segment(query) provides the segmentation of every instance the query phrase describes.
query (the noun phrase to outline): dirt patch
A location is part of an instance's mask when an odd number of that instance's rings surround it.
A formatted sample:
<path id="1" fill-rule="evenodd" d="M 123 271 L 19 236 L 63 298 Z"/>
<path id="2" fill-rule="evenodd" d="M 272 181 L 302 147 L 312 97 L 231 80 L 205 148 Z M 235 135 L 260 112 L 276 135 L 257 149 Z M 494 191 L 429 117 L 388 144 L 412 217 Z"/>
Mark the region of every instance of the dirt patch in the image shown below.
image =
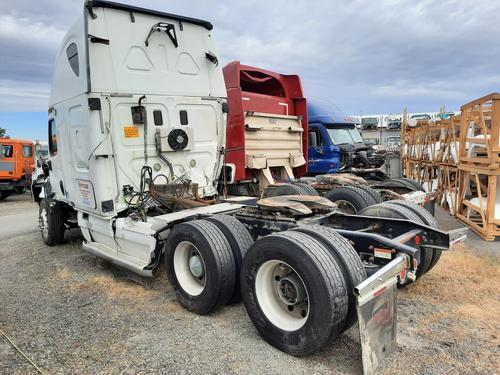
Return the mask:
<path id="1" fill-rule="evenodd" d="M 67 291 L 88 294 L 99 295 L 109 299 L 125 299 L 129 300 L 146 299 L 156 299 L 162 293 L 158 290 L 152 289 L 136 283 L 124 277 L 117 277 L 104 275 L 94 276 L 84 280 L 79 280 L 80 275 L 67 268 L 64 268 L 55 272 L 54 277 L 51 283 L 54 287 L 60 288 L 62 284 Z"/>
<path id="2" fill-rule="evenodd" d="M 423 280 L 408 288 L 408 292 L 415 296 L 424 296 L 429 303 L 448 303 L 453 309 L 452 313 L 458 318 L 477 322 L 500 333 L 500 323 L 498 319 L 500 308 L 500 263 L 494 259 L 486 257 L 479 257 L 461 243 L 453 251 L 449 252 L 444 252 L 439 263 Z"/>
<path id="3" fill-rule="evenodd" d="M 463 373 L 493 373 L 500 368 L 500 362 L 496 359 L 500 346 L 500 323 L 498 318 L 500 309 L 500 263 L 497 258 L 479 256 L 461 243 L 455 247 L 453 251 L 444 252 L 438 265 L 420 280 L 400 292 L 401 299 L 408 305 L 416 307 L 421 311 L 410 319 L 415 329 L 412 339 L 422 343 L 425 350 L 433 351 L 432 355 L 426 356 L 429 362 L 441 366 L 443 360 L 451 368 L 448 373 L 456 373 L 457 368 Z"/>
<path id="4" fill-rule="evenodd" d="M 80 292 L 99 293 L 111 299 L 128 299 L 132 300 L 156 298 L 160 293 L 156 290 L 146 289 L 144 286 L 136 284 L 126 279 L 122 279 L 116 280 L 115 278 L 107 276 L 97 276 L 85 281 L 70 286 L 71 289 Z"/>
<path id="5" fill-rule="evenodd" d="M 219 373 L 361 374 L 359 337 L 355 327 L 344 334 L 326 350 L 307 358 L 295 358 L 280 352 L 261 339 L 241 304 L 221 307 L 213 315 L 201 316 L 188 312 L 176 301 L 175 294 L 162 268 L 155 279 L 140 280 L 81 250 L 81 240 L 75 231 L 62 246 L 48 248 L 32 229 L 24 235 L 8 235 L 4 230 L 0 248 L 0 302 L 0 325 L 45 373 L 189 373 L 196 374 Z M 500 256 L 494 258 L 491 254 L 498 254 L 498 243 L 493 244 L 482 241 L 477 249 L 471 246 L 471 235 L 462 246 L 444 253 L 438 265 L 414 284 L 398 290 L 398 321 L 397 348 L 380 369 L 380 374 L 488 374 L 500 373 L 496 358 L 500 358 L 498 315 L 499 308 Z M 34 369 L 5 341 L 0 340 L 0 373 L 30 373 Z M 16 219 L 4 216 L 5 222 L 17 224 Z"/>
<path id="6" fill-rule="evenodd" d="M 60 281 L 67 281 L 71 279 L 73 275 L 73 273 L 66 268 L 57 271 L 54 276 L 55 280 Z"/>

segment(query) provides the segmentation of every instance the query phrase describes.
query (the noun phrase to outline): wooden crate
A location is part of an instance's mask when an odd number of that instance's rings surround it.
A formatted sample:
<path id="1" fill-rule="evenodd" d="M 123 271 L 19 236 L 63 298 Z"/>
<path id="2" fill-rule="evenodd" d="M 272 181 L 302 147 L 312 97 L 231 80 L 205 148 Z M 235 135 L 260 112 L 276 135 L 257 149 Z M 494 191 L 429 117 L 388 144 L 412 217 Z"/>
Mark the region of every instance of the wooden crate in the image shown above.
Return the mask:
<path id="1" fill-rule="evenodd" d="M 488 170 L 478 171 L 476 166 L 462 165 L 458 167 L 459 171 L 459 181 L 457 209 L 456 216 L 462 221 L 467 224 L 477 233 L 486 240 L 491 241 L 495 240 L 496 236 L 500 236 L 500 170 Z"/>
<path id="2" fill-rule="evenodd" d="M 500 166 L 500 94 L 491 94 L 473 101 L 462 106 L 461 122 L 460 129 L 460 154 L 459 165 L 475 166 L 481 169 L 497 170 Z"/>
<path id="3" fill-rule="evenodd" d="M 436 191 L 436 201 L 439 205 L 447 210 L 452 214 L 455 215 L 456 211 L 458 191 L 458 169 L 456 165 L 452 165 L 444 163 L 441 163 L 437 172 L 438 174 L 438 181 Z"/>
<path id="4" fill-rule="evenodd" d="M 416 127 L 408 127 L 404 116 L 401 133 L 401 151 L 404 173 L 422 184 L 427 191 L 436 191 L 436 202 L 448 210 L 486 240 L 493 240 L 500 235 L 500 94 L 494 93 L 461 106 L 461 115 L 442 120 L 432 121 L 419 121 Z"/>

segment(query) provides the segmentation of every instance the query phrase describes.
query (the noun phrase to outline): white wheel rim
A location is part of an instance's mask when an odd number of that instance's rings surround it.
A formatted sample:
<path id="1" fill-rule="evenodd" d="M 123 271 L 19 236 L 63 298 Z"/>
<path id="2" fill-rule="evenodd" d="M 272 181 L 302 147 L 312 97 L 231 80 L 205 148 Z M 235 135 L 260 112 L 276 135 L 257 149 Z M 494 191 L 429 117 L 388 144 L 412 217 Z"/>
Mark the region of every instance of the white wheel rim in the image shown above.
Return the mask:
<path id="1" fill-rule="evenodd" d="M 353 214 L 357 213 L 357 210 L 351 202 L 344 200 L 338 200 L 333 202 L 336 204 L 337 204 L 338 208 L 343 212 L 351 214 Z"/>
<path id="2" fill-rule="evenodd" d="M 176 247 L 174 251 L 173 262 L 174 271 L 179 284 L 184 291 L 190 295 L 195 296 L 199 295 L 203 292 L 206 283 L 205 264 L 203 258 L 195 245 L 188 241 L 181 241 Z M 191 267 L 198 262 L 193 262 L 194 256 L 197 261 L 201 260 L 201 264 L 203 271 L 203 276 L 198 276 L 194 274 L 190 265 L 191 260 Z"/>
<path id="3" fill-rule="evenodd" d="M 308 318 L 310 309 L 309 299 L 307 289 L 300 276 L 294 269 L 284 262 L 277 260 L 269 260 L 261 265 L 257 272 L 255 282 L 255 289 L 257 300 L 261 309 L 269 321 L 278 328 L 285 331 L 295 331 L 303 327 Z M 299 292 L 295 294 L 302 296 L 299 301 L 293 302 L 293 300 L 284 298 L 283 291 L 284 279 L 292 289 L 299 286 Z M 278 276 L 281 280 L 276 280 Z"/>
<path id="4" fill-rule="evenodd" d="M 40 227 L 42 234 L 43 237 L 46 238 L 48 237 L 48 227 L 47 212 L 45 208 L 43 208 L 40 213 L 39 222 Z"/>

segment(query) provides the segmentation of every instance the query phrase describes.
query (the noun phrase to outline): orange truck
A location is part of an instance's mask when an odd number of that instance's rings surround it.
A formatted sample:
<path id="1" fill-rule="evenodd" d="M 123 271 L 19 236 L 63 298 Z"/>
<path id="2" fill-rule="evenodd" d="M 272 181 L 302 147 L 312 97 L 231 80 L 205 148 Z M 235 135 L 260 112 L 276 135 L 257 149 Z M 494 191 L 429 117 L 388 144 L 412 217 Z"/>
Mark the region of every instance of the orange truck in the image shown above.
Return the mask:
<path id="1" fill-rule="evenodd" d="M 0 138 L 0 200 L 3 200 L 13 193 L 22 193 L 30 184 L 31 175 L 34 169 L 34 144 L 32 141 L 6 138 Z"/>

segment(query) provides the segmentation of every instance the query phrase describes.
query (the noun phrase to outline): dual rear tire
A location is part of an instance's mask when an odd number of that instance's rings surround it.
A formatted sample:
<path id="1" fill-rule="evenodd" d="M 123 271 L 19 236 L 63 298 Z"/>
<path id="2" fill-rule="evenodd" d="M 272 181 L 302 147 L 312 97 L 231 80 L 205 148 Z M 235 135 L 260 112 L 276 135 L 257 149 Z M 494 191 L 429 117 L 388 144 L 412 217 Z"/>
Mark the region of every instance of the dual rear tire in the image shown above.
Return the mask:
<path id="1" fill-rule="evenodd" d="M 382 202 L 382 198 L 378 192 L 367 186 L 358 185 L 354 186 L 344 186 L 338 187 L 330 191 L 325 197 L 337 204 L 339 209 L 344 212 L 350 214 L 354 214 L 372 205 Z"/>
<path id="2" fill-rule="evenodd" d="M 255 242 L 246 255 L 242 265 L 241 278 L 243 300 L 248 314 L 261 336 L 269 343 L 282 351 L 297 356 L 309 355 L 321 349 L 356 322 L 356 300 L 351 288 L 366 278 L 361 260 L 348 241 L 330 228 L 315 225 L 300 227 L 266 236 Z"/>
<path id="3" fill-rule="evenodd" d="M 236 218 L 226 215 L 215 215 L 205 220 L 196 220 L 176 225 L 168 237 L 165 247 L 165 262 L 167 276 L 176 293 L 178 299 L 182 306 L 189 310 L 199 314 L 208 314 L 223 304 L 240 302 L 241 298 L 238 276 L 242 261 L 248 248 L 252 245 L 253 240 L 246 228 Z"/>
<path id="4" fill-rule="evenodd" d="M 192 221 L 176 225 L 168 237 L 165 249 L 167 275 L 182 306 L 198 314 L 208 314 L 221 305 L 243 299 L 248 315 L 263 338 L 270 344 L 287 353 L 298 356 L 309 355 L 319 350 L 356 322 L 357 317 L 355 297 L 351 290 L 367 277 L 358 254 L 347 240 L 332 229 L 316 225 L 300 227 L 262 237 L 254 243 L 245 227 L 234 216 L 216 215 L 205 219 Z"/>
<path id="5" fill-rule="evenodd" d="M 396 178 L 383 181 L 378 184 L 378 185 L 382 187 L 385 186 L 389 186 L 395 188 L 400 188 L 412 191 L 418 191 L 425 192 L 425 190 L 421 184 L 416 181 L 409 178 L 402 177 L 400 178 Z"/>

